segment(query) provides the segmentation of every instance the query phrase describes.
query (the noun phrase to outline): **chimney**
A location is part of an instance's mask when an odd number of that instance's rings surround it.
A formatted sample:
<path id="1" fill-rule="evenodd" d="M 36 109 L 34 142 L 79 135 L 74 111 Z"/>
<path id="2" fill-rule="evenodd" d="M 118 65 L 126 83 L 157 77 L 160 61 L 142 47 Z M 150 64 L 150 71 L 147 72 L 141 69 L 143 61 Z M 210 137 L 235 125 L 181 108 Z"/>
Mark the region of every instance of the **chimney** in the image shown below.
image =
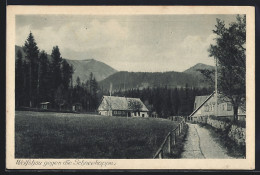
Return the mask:
<path id="1" fill-rule="evenodd" d="M 110 97 L 112 93 L 112 83 L 110 81 Z"/>

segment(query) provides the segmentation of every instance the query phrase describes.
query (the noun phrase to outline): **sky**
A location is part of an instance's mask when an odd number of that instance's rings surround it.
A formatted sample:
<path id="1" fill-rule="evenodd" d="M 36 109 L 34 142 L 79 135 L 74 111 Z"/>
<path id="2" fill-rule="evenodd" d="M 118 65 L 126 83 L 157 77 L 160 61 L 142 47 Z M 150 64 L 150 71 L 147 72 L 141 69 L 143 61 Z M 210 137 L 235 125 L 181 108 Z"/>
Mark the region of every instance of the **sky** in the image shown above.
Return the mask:
<path id="1" fill-rule="evenodd" d="M 40 50 L 44 50 L 51 55 L 52 48 L 57 45 L 60 49 L 61 55 L 64 58 L 75 60 L 94 59 L 105 63 L 119 71 L 148 72 L 183 71 L 198 63 L 214 65 L 213 57 L 209 57 L 208 49 L 210 44 L 214 44 L 214 39 L 216 36 L 212 31 L 215 27 L 217 18 L 224 20 L 228 26 L 228 24 L 235 21 L 237 15 L 104 15 L 16 15 L 16 45 L 23 46 L 30 32 L 34 35 L 36 42 Z"/>

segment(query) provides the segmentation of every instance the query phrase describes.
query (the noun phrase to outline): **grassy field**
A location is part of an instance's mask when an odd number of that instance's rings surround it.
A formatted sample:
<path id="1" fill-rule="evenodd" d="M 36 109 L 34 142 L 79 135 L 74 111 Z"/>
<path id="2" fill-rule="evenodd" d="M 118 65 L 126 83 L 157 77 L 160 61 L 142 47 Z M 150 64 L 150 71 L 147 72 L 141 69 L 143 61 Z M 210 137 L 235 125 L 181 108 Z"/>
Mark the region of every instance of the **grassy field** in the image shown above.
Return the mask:
<path id="1" fill-rule="evenodd" d="M 177 126 L 177 123 L 165 119 L 112 117 L 84 114 L 59 113 L 45 112 L 16 111 L 15 120 L 15 157 L 18 158 L 119 158 L 152 158 L 169 131 Z"/>

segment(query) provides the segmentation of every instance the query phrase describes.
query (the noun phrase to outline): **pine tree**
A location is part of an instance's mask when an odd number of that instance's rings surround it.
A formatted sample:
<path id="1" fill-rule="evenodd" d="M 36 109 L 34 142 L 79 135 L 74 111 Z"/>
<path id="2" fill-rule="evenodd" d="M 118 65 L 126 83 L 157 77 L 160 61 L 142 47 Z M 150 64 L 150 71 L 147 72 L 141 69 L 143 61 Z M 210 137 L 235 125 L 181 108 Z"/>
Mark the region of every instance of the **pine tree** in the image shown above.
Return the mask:
<path id="1" fill-rule="evenodd" d="M 52 68 L 53 78 L 55 83 L 54 84 L 54 88 L 57 88 L 61 83 L 62 82 L 61 67 L 62 60 L 60 52 L 58 46 L 54 46 L 56 47 L 53 47 L 52 54 L 51 53 L 52 61 Z"/>
<path id="2" fill-rule="evenodd" d="M 22 102 L 22 99 L 24 95 L 24 88 L 23 84 L 24 78 L 23 66 L 22 53 L 19 49 L 17 52 L 17 57 L 18 59 L 16 61 L 15 80 L 15 101 L 16 106 L 20 106 Z"/>
<path id="3" fill-rule="evenodd" d="M 39 50 L 35 41 L 33 34 L 30 32 L 28 37 L 23 48 L 26 55 L 27 56 L 25 56 L 29 63 L 29 101 L 30 99 L 29 104 L 30 107 L 38 105 L 37 104 L 37 95 L 38 77 L 38 58 Z"/>
<path id="4" fill-rule="evenodd" d="M 62 72 L 62 83 L 65 89 L 67 90 L 69 88 L 72 74 L 72 70 L 71 72 L 72 68 L 71 67 L 65 59 L 63 59 L 62 64 L 62 70 L 61 68 Z"/>
<path id="5" fill-rule="evenodd" d="M 50 82 L 51 84 L 49 65 L 50 65 L 47 57 L 47 53 L 45 51 L 41 51 L 43 52 L 40 52 L 39 61 L 39 91 L 40 101 L 48 101 L 50 100 L 48 96 L 48 95 L 50 92 Z"/>
<path id="6" fill-rule="evenodd" d="M 58 46 L 54 46 L 56 47 L 53 47 L 52 54 L 51 53 L 52 61 L 51 69 L 52 81 L 52 86 L 51 90 L 53 95 L 53 97 L 59 86 L 60 86 L 62 82 L 61 67 L 62 60 L 60 52 Z"/>

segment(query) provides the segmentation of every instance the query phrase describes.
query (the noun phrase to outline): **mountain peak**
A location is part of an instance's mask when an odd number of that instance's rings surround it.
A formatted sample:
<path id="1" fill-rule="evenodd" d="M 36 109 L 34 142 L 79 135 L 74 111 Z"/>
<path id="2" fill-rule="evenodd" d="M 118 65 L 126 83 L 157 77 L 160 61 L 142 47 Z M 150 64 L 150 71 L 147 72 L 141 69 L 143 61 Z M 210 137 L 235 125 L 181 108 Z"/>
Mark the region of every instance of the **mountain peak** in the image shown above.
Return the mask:
<path id="1" fill-rule="evenodd" d="M 96 61 L 96 60 L 92 58 L 90 59 L 85 59 L 81 61 Z"/>
<path id="2" fill-rule="evenodd" d="M 209 65 L 201 63 L 197 63 L 197 64 L 182 72 L 185 72 L 183 73 L 195 74 L 199 73 L 198 70 L 199 69 L 207 69 L 211 70 L 214 69 L 214 66 Z"/>

